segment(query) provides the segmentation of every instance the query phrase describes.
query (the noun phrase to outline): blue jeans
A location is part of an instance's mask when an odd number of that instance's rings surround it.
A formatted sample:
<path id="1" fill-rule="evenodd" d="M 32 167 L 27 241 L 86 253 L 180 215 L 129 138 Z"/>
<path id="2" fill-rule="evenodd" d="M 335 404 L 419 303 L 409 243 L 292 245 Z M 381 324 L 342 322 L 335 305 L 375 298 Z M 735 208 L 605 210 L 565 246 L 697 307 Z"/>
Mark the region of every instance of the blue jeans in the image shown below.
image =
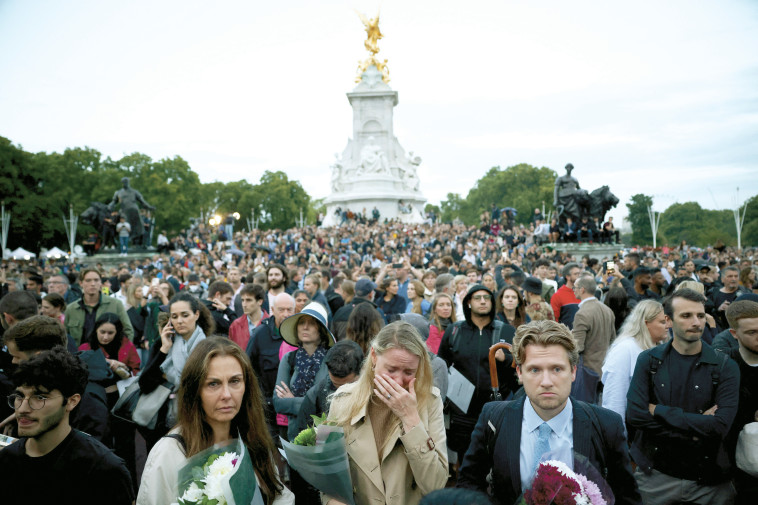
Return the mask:
<path id="1" fill-rule="evenodd" d="M 129 236 L 122 236 L 120 238 L 119 236 L 120 244 L 120 252 L 123 253 L 127 253 L 128 251 Z"/>

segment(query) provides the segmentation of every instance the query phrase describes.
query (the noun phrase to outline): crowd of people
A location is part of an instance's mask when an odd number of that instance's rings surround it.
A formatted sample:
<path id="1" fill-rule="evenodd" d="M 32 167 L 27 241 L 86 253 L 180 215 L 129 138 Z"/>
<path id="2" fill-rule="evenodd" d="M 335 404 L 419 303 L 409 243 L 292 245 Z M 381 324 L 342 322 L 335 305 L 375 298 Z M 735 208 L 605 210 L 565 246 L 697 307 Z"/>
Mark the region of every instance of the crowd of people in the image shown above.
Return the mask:
<path id="1" fill-rule="evenodd" d="M 279 438 L 290 441 L 322 412 L 345 431 L 356 503 L 513 503 L 529 486 L 545 449 L 572 461 L 572 451 L 583 455 L 599 470 L 620 503 L 749 503 L 758 489 L 757 470 L 737 458 L 743 427 L 758 420 L 758 283 L 758 253 L 753 249 L 674 247 L 622 250 L 608 259 L 576 258 L 542 245 L 543 216 L 518 227 L 507 213 L 504 226 L 487 211 L 479 227 L 429 223 L 414 225 L 348 219 L 341 227 L 222 233 L 199 225 L 170 239 L 162 232 L 161 252 L 105 269 L 91 256 L 83 264 L 3 262 L 0 274 L 0 314 L 4 328 L 0 365 L 0 388 L 10 400 L 0 406 L 0 421 L 5 432 L 20 440 L 0 450 L 0 479 L 13 479 L 1 496 L 23 497 L 24 472 L 49 476 L 50 491 L 82 480 L 95 481 L 83 502 L 164 504 L 177 501 L 179 469 L 194 455 L 236 437 L 244 441 L 255 466 L 254 480 L 264 503 L 342 503 L 320 492 L 279 457 Z M 144 396 L 165 388 L 167 397 L 148 424 L 114 415 L 124 384 L 132 380 Z M 472 393 L 447 395 L 450 380 L 468 382 Z M 136 452 L 141 443 L 149 454 L 143 469 Z M 498 350 L 491 365 L 489 348 L 501 342 L 512 347 Z"/>

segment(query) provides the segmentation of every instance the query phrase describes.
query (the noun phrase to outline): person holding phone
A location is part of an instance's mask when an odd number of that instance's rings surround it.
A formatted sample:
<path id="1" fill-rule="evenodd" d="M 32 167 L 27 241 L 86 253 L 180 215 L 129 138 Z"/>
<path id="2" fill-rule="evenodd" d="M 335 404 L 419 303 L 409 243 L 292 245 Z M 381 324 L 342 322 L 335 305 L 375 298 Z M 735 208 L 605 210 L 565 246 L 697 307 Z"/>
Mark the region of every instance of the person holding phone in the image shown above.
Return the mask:
<path id="1" fill-rule="evenodd" d="M 139 379 L 140 388 L 143 394 L 148 394 L 167 381 L 175 388 L 179 385 L 184 366 L 189 356 L 197 345 L 215 330 L 215 323 L 206 306 L 198 299 L 187 293 L 181 293 L 173 298 L 169 304 L 170 319 L 160 331 L 160 339 L 155 341 L 151 348 L 149 358 Z M 158 424 L 154 431 L 140 430 L 145 439 L 148 451 L 171 427 L 174 421 L 168 418 L 168 402 L 158 414 Z"/>

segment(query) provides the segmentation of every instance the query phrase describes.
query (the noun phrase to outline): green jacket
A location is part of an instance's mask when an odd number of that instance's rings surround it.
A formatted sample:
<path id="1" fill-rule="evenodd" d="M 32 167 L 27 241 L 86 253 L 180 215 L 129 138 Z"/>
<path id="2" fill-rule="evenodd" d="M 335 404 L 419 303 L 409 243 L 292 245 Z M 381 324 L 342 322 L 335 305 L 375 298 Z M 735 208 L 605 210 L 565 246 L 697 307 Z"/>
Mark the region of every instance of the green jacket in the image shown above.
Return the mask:
<path id="1" fill-rule="evenodd" d="M 67 333 L 73 338 L 78 346 L 82 343 L 84 327 L 85 317 L 85 310 L 89 311 L 91 309 L 85 309 L 83 298 L 67 306 L 65 313 L 65 325 Z M 117 315 L 123 324 L 125 334 L 131 342 L 134 336 L 134 332 L 129 318 L 122 302 L 114 298 L 100 294 L 100 299 L 96 314 L 96 319 L 106 313 L 113 313 Z"/>

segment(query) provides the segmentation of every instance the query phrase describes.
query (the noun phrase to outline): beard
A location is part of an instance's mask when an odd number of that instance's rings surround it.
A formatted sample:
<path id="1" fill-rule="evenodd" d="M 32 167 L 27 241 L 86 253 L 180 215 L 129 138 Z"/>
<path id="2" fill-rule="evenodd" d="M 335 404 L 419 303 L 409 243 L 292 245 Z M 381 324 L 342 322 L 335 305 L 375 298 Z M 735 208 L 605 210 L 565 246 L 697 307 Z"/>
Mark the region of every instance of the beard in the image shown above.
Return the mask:
<path id="1" fill-rule="evenodd" d="M 40 437 L 56 428 L 62 421 L 65 415 L 65 408 L 63 405 L 59 410 L 41 419 L 30 416 L 30 418 L 37 421 L 36 426 L 25 428 L 19 425 L 18 430 L 19 435 L 23 437 L 34 438 L 40 438 Z"/>
<path id="2" fill-rule="evenodd" d="M 284 280 L 283 278 L 281 279 L 277 279 L 268 281 L 269 287 L 271 289 L 276 289 L 280 287 L 284 284 Z"/>
<path id="3" fill-rule="evenodd" d="M 704 329 L 703 327 L 699 332 L 693 330 L 692 332 L 682 329 L 674 328 L 674 335 L 681 340 L 688 342 L 695 342 L 701 339 Z"/>

